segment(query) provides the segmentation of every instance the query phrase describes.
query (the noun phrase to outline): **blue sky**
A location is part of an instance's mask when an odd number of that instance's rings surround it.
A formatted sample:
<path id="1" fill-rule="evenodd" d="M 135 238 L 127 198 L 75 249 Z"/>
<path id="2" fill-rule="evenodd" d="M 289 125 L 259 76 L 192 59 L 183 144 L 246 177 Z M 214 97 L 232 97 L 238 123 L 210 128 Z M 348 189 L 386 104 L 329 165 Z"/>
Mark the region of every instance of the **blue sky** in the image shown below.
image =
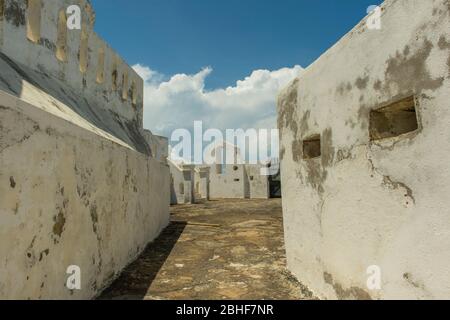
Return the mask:
<path id="1" fill-rule="evenodd" d="M 211 66 L 214 70 L 205 84 L 208 90 L 231 85 L 258 69 L 274 70 L 298 64 L 305 68 L 363 18 L 369 5 L 380 4 L 381 0 L 188 0 L 92 0 L 97 15 L 96 30 L 106 40 L 131 64 L 139 63 L 150 67 L 165 75 L 181 73 L 193 74 L 199 71 L 202 67 Z"/>

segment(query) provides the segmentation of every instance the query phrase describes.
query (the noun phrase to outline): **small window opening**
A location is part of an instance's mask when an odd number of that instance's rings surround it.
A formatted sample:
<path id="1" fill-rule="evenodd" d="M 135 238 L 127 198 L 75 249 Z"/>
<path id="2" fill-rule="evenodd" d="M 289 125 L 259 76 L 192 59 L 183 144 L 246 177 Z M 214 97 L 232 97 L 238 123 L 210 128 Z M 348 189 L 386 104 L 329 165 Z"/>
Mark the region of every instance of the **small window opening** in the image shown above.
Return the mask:
<path id="1" fill-rule="evenodd" d="M 99 84 L 104 82 L 104 72 L 105 54 L 105 49 L 102 47 L 100 47 L 98 52 L 98 56 L 97 75 L 96 80 Z"/>
<path id="2" fill-rule="evenodd" d="M 57 35 L 56 52 L 56 56 L 58 60 L 63 62 L 67 61 L 67 18 L 66 14 L 64 10 L 59 11 L 58 28 Z"/>
<path id="3" fill-rule="evenodd" d="M 399 136 L 406 133 L 413 132 L 419 129 L 419 126 L 417 117 L 414 97 L 409 97 L 402 100 L 377 110 L 372 111 L 370 114 L 370 137 L 372 141 Z"/>
<path id="4" fill-rule="evenodd" d="M 240 179 L 234 179 L 234 182 L 240 182 Z"/>
<path id="5" fill-rule="evenodd" d="M 321 144 L 320 135 L 316 135 L 312 137 L 303 141 L 303 159 L 312 159 L 317 158 L 321 156 Z"/>
<path id="6" fill-rule="evenodd" d="M 39 42 L 41 35 L 41 0 L 28 0 L 27 3 L 27 38 L 31 41 L 35 43 Z M 1 3 L 3 8 L 3 0 Z"/>
<path id="7" fill-rule="evenodd" d="M 79 57 L 80 69 L 81 73 L 85 73 L 87 71 L 88 63 L 88 34 L 85 28 L 86 27 L 83 27 L 81 33 L 81 39 L 79 53 Z"/>
<path id="8" fill-rule="evenodd" d="M 124 101 L 128 99 L 128 75 L 125 71 L 122 77 L 122 98 Z"/>

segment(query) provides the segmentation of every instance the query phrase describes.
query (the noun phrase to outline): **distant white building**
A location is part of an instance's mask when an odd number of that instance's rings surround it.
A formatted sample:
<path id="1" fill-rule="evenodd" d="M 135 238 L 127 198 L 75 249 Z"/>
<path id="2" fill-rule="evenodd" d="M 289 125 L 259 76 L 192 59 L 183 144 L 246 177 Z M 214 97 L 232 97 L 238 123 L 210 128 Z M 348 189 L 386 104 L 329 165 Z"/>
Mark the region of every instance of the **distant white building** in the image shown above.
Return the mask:
<path id="1" fill-rule="evenodd" d="M 266 169 L 272 164 L 256 165 L 242 164 L 240 150 L 237 146 L 224 141 L 223 145 L 218 146 L 213 152 L 216 156 L 216 164 L 210 165 L 186 165 L 181 161 L 175 161 L 169 160 L 169 164 L 171 173 L 171 204 L 193 203 L 198 199 L 270 199 L 270 192 L 269 177 Z M 234 164 L 225 164 L 226 154 L 233 154 Z"/>

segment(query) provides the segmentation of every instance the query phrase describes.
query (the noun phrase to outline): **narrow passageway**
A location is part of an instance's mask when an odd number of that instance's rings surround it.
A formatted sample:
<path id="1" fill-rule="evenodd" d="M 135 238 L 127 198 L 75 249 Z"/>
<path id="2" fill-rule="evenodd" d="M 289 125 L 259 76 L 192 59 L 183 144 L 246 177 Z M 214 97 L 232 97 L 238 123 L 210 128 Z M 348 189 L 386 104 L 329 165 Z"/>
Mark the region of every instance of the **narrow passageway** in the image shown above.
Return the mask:
<path id="1" fill-rule="evenodd" d="M 271 200 L 220 200 L 207 202 L 200 204 L 175 206 L 171 208 L 172 222 L 156 241 L 149 245 L 140 258 L 130 265 L 116 281 L 102 295 L 100 299 L 263 299 L 312 299 L 312 294 L 287 271 L 284 247 L 281 205 L 281 199 Z"/>

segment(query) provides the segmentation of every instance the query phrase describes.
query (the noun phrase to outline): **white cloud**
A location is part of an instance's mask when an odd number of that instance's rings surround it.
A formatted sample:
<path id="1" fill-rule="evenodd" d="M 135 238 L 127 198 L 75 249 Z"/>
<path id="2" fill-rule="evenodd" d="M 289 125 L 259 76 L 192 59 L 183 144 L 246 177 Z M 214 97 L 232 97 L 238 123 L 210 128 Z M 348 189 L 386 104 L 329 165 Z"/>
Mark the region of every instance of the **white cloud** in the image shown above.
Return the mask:
<path id="1" fill-rule="evenodd" d="M 278 92 L 292 80 L 300 75 L 304 69 L 299 66 L 272 71 L 266 70 L 255 70 L 245 79 L 237 81 L 235 86 L 208 91 L 204 89 L 206 78 L 214 71 L 209 67 L 205 68 L 193 75 L 177 74 L 169 78 L 145 66 L 138 64 L 133 67 L 136 71 L 145 81 L 144 92 L 144 126 L 156 134 L 170 137 L 173 130 L 180 128 L 192 129 L 194 121 L 203 121 L 204 130 L 211 128 L 216 128 L 221 130 L 230 129 L 245 129 L 253 128 L 260 129 L 264 128 L 271 129 L 276 128 L 276 101 Z"/>

